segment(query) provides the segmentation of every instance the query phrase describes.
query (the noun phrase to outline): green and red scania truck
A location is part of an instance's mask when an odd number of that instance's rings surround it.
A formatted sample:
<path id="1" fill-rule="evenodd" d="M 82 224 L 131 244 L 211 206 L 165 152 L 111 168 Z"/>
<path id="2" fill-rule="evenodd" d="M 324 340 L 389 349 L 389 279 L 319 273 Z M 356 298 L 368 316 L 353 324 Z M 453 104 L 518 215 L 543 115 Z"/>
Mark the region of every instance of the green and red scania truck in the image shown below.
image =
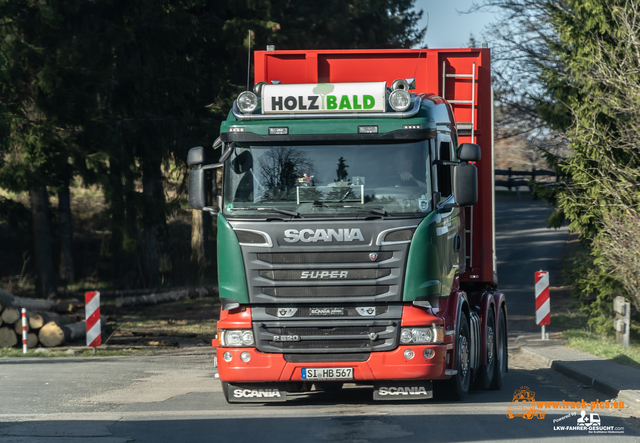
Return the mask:
<path id="1" fill-rule="evenodd" d="M 372 386 L 374 400 L 432 399 L 434 390 L 454 399 L 464 399 L 470 388 L 501 389 L 508 366 L 506 300 L 497 287 L 494 231 L 492 102 L 489 49 L 255 51 L 255 87 L 238 95 L 213 148 L 194 147 L 189 153 L 189 206 L 217 215 L 218 274 L 221 309 L 215 340 L 219 375 L 227 402 L 259 402 L 286 401 L 288 393 L 339 389 L 346 383 Z M 211 199 L 209 169 L 222 168 L 222 189 Z"/>

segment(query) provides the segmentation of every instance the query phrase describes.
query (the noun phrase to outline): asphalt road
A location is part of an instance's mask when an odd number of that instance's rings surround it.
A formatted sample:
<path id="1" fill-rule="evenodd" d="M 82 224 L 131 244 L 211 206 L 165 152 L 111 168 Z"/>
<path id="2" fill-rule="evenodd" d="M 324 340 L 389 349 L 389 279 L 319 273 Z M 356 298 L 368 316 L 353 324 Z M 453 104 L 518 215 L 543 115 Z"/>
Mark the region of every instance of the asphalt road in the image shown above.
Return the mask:
<path id="1" fill-rule="evenodd" d="M 218 382 L 211 347 L 185 349 L 175 354 L 149 357 L 93 358 L 0 358 L 0 443 L 75 442 L 104 443 L 127 442 L 303 442 L 368 442 L 395 441 L 406 443 L 470 441 L 566 442 L 599 441 L 640 441 L 640 413 L 632 410 L 599 409 L 595 410 L 602 426 L 618 434 L 559 429 L 560 426 L 576 426 L 581 409 L 544 409 L 547 415 L 541 419 L 508 418 L 506 414 L 516 391 L 526 386 L 538 401 L 577 401 L 594 402 L 607 399 L 601 394 L 513 352 L 504 389 L 499 391 L 472 392 L 465 402 L 372 402 L 370 389 L 349 386 L 336 395 L 319 393 L 292 395 L 287 403 L 230 405 L 225 402 Z M 501 288 L 507 293 L 509 314 L 528 315 L 533 303 L 533 272 L 541 268 L 553 269 L 567 232 L 545 231 L 544 216 L 550 210 L 541 202 L 499 201 L 496 206 L 497 242 Z"/>

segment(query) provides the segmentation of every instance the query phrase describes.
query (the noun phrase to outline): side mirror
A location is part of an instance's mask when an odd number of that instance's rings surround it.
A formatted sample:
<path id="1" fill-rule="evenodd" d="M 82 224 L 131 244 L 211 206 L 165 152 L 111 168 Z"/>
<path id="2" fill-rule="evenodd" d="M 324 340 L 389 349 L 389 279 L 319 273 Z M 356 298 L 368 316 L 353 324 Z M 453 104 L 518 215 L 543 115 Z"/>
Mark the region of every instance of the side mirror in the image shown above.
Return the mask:
<path id="1" fill-rule="evenodd" d="M 480 146 L 474 143 L 463 143 L 458 149 L 458 159 L 462 161 L 479 161 L 481 158 L 481 151 Z"/>
<path id="2" fill-rule="evenodd" d="M 206 170 L 199 167 L 189 171 L 189 179 L 188 192 L 189 206 L 194 209 L 202 210 L 206 205 L 206 185 L 205 187 Z"/>
<path id="3" fill-rule="evenodd" d="M 454 196 L 456 204 L 461 207 L 471 206 L 478 202 L 478 192 L 477 169 L 474 164 L 466 163 L 459 163 L 454 170 Z"/>
<path id="4" fill-rule="evenodd" d="M 205 162 L 205 152 L 203 146 L 199 146 L 193 148 L 189 150 L 187 158 L 187 162 L 189 166 L 199 165 Z"/>

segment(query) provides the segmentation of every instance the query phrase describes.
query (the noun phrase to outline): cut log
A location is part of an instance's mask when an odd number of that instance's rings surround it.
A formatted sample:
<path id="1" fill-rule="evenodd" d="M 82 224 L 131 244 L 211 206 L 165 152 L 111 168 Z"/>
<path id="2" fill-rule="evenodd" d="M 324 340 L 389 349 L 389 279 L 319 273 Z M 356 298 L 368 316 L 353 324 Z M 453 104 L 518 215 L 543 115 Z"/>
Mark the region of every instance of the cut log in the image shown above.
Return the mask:
<path id="1" fill-rule="evenodd" d="M 78 310 L 79 308 L 84 307 L 84 303 L 77 300 L 60 300 L 53 306 L 51 310 L 58 313 L 63 314 L 72 313 Z"/>
<path id="2" fill-rule="evenodd" d="M 65 333 L 65 337 L 66 341 L 71 342 L 77 340 L 86 336 L 86 321 L 81 322 L 73 323 L 63 326 L 63 330 Z"/>
<path id="3" fill-rule="evenodd" d="M 59 346 L 65 342 L 72 342 L 86 336 L 86 321 L 71 323 L 61 326 L 58 318 L 45 324 L 38 333 L 38 338 L 42 346 L 49 347 L 54 347 Z M 101 327 L 107 322 L 107 317 L 101 315 Z"/>
<path id="4" fill-rule="evenodd" d="M 19 308 L 25 308 L 32 311 L 50 311 L 55 306 L 55 302 L 47 300 L 39 299 L 32 299 L 20 297 L 15 296 L 13 300 L 12 306 Z"/>
<path id="5" fill-rule="evenodd" d="M 35 348 L 38 344 L 38 335 L 35 333 L 31 332 L 27 334 L 27 345 L 29 349 Z"/>
<path id="6" fill-rule="evenodd" d="M 38 339 L 42 346 L 49 347 L 53 347 L 61 345 L 65 339 L 65 335 L 62 327 L 58 325 L 55 321 L 50 321 L 40 328 L 38 335 Z"/>
<path id="7" fill-rule="evenodd" d="M 20 320 L 14 323 L 13 327 L 15 332 L 20 335 L 21 338 L 22 334 L 22 323 L 21 318 Z M 27 331 L 31 330 L 30 329 L 28 322 L 27 323 Z"/>
<path id="8" fill-rule="evenodd" d="M 117 308 L 133 306 L 155 304 L 170 301 L 176 301 L 188 297 L 189 293 L 189 289 L 179 291 L 156 294 L 137 296 L 133 297 L 117 298 L 115 304 Z"/>
<path id="9" fill-rule="evenodd" d="M 12 347 L 16 345 L 18 341 L 17 337 L 12 327 L 8 327 L 0 327 L 0 348 Z"/>
<path id="10" fill-rule="evenodd" d="M 35 312 L 37 313 L 31 313 L 31 315 L 28 315 L 28 324 L 31 329 L 38 329 L 40 328 L 53 319 L 54 318 L 47 313 Z"/>
<path id="11" fill-rule="evenodd" d="M 0 305 L 5 308 L 11 306 L 14 298 L 13 294 L 10 293 L 1 289 L 0 290 Z M 0 310 L 1 312 L 1 307 Z"/>
<path id="12" fill-rule="evenodd" d="M 3 309 L 1 316 L 3 321 L 6 325 L 13 325 L 21 316 L 20 312 L 17 309 L 10 307 Z"/>

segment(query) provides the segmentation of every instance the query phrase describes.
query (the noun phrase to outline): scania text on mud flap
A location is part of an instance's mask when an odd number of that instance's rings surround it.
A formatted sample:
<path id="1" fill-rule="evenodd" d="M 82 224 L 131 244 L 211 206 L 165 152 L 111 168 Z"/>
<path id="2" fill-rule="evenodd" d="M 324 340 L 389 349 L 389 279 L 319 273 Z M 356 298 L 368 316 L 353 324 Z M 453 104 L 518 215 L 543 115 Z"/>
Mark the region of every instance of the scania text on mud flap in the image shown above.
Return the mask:
<path id="1" fill-rule="evenodd" d="M 507 315 L 504 295 L 498 290 L 494 238 L 492 100 L 489 49 L 470 49 L 278 51 L 255 52 L 255 90 L 241 93 L 223 123 L 213 148 L 193 148 L 189 153 L 189 203 L 192 208 L 208 211 L 217 217 L 218 274 L 221 308 L 216 345 L 219 375 L 227 401 L 283 401 L 293 393 L 341 388 L 345 383 L 372 386 L 374 399 L 428 399 L 441 391 L 453 399 L 464 399 L 472 385 L 480 389 L 501 389 L 507 366 Z M 212 198 L 214 186 L 206 170 L 222 167 L 222 189 Z"/>

